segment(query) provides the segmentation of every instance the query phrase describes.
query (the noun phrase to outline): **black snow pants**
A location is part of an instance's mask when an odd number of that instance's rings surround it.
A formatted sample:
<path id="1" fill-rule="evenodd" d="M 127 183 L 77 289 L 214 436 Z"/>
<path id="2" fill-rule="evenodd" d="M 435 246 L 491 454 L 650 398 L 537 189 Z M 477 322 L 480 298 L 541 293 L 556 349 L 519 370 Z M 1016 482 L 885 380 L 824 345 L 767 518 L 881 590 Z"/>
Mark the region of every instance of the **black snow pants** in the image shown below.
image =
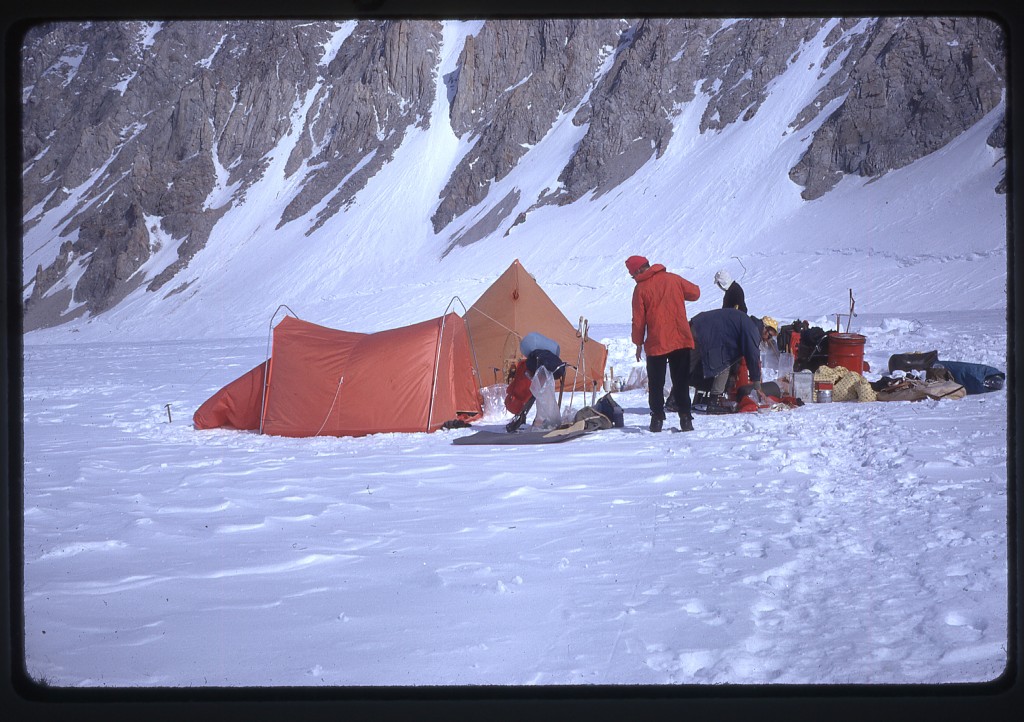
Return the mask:
<path id="1" fill-rule="evenodd" d="M 679 349 L 664 355 L 647 356 L 646 362 L 648 379 L 649 401 L 652 416 L 665 419 L 665 407 L 664 390 L 667 370 L 671 376 L 673 387 L 672 391 L 680 419 L 692 420 L 690 392 L 689 393 L 690 377 L 691 349 Z"/>

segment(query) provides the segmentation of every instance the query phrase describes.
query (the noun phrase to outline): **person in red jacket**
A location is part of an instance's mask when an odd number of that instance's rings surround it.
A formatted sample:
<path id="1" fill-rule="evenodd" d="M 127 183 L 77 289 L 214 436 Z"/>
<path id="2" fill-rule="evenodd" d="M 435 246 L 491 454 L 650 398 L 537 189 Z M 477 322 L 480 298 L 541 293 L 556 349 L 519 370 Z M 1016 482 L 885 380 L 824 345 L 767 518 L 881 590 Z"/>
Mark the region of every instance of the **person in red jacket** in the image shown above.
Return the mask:
<path id="1" fill-rule="evenodd" d="M 699 300 L 700 287 L 678 275 L 668 272 L 663 264 L 651 265 L 644 256 L 632 256 L 624 263 L 636 283 L 632 297 L 632 340 L 636 346 L 636 360 L 641 360 L 641 350 L 646 351 L 647 363 L 649 402 L 651 413 L 650 431 L 661 431 L 665 417 L 665 405 L 664 390 L 667 366 L 673 383 L 672 395 L 679 414 L 681 431 L 693 430 L 689 391 L 690 356 L 694 343 L 686 312 L 685 302 Z"/>

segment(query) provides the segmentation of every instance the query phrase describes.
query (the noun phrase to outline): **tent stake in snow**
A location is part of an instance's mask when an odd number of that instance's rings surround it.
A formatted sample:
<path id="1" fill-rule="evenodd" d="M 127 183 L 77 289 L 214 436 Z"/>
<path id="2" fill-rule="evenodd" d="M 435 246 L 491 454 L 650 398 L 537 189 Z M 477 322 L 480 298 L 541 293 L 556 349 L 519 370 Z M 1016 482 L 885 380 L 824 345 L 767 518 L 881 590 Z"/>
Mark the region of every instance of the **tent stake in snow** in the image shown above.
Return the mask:
<path id="1" fill-rule="evenodd" d="M 168 419 L 168 423 L 172 423 L 171 414 L 171 409 L 170 411 L 171 404 L 170 403 L 166 404 L 165 403 L 165 407 L 167 412 Z"/>

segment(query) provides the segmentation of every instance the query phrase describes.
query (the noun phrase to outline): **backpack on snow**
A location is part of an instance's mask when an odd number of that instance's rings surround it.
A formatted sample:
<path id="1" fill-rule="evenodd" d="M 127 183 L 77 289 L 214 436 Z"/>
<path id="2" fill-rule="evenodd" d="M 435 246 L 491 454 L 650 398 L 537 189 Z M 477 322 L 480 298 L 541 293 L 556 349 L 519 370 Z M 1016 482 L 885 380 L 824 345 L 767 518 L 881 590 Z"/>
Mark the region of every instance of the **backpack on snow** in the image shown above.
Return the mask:
<path id="1" fill-rule="evenodd" d="M 777 339 L 777 345 L 780 353 L 793 353 L 795 350 L 793 346 L 793 340 L 794 334 L 803 334 L 809 327 L 808 321 L 797 320 L 790 324 L 784 325 L 780 327 Z"/>
<path id="2" fill-rule="evenodd" d="M 624 413 L 622 408 L 612 397 L 610 393 L 607 393 L 595 402 L 593 406 L 595 410 L 611 420 L 612 424 L 615 428 L 624 428 Z"/>
<path id="3" fill-rule="evenodd" d="M 827 333 L 821 327 L 810 327 L 801 331 L 799 345 L 794 363 L 794 371 L 810 370 L 815 371 L 821 366 L 826 364 L 828 359 L 828 346 L 829 338 Z"/>
<path id="4" fill-rule="evenodd" d="M 547 349 L 541 348 L 530 351 L 526 358 L 526 369 L 532 377 L 536 373 L 538 368 L 544 367 L 552 374 L 555 379 L 560 379 L 564 377 L 565 373 L 566 363 L 561 360 L 559 356 Z"/>

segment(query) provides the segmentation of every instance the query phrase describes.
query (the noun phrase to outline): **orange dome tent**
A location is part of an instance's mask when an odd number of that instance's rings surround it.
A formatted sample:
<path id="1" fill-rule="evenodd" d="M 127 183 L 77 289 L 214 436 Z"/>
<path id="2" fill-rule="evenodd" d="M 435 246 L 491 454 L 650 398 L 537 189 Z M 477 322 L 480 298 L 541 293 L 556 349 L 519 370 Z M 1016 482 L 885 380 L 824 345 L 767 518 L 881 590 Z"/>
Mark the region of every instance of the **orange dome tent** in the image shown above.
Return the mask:
<path id="1" fill-rule="evenodd" d="M 271 358 L 221 389 L 198 408 L 193 417 L 195 429 L 230 427 L 289 437 L 332 436 L 357 436 L 386 432 L 426 432 L 438 430 L 446 421 L 479 417 L 482 407 L 465 324 L 457 314 L 452 314 L 404 327 L 366 334 L 332 329 L 287 316 L 274 328 Z"/>

